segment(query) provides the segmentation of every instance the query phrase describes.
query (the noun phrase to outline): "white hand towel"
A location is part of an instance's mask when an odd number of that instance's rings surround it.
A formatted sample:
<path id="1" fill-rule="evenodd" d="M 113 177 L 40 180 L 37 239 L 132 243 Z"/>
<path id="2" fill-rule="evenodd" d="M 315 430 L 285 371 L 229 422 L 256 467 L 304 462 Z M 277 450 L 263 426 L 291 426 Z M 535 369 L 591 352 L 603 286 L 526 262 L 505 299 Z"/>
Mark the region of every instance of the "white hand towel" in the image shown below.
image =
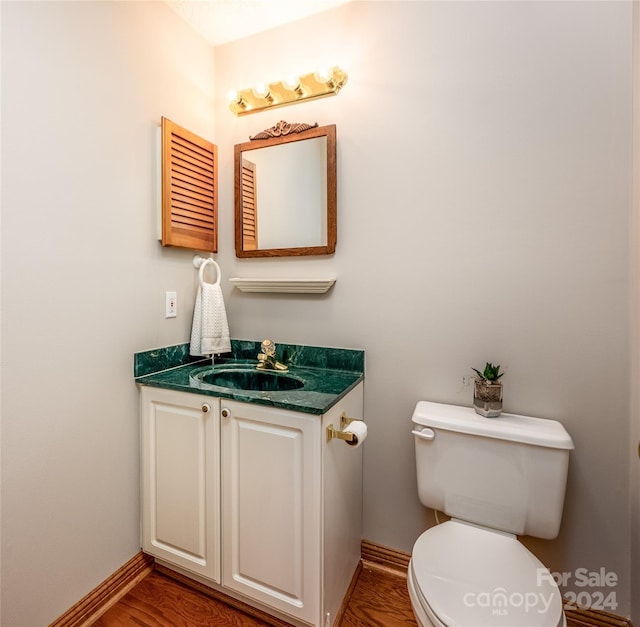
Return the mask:
<path id="1" fill-rule="evenodd" d="M 221 288 L 219 284 L 211 284 L 205 283 L 198 287 L 193 319 L 190 352 L 191 356 L 202 356 L 230 352 L 231 346 L 227 317 Z"/>

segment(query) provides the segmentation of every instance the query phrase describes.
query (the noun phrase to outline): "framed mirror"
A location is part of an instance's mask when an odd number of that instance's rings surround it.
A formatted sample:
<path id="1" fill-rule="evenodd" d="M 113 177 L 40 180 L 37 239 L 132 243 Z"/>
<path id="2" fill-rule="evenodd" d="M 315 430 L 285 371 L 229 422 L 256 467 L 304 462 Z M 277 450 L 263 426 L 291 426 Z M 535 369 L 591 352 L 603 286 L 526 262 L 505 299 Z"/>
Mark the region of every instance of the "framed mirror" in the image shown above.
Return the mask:
<path id="1" fill-rule="evenodd" d="M 269 257 L 332 254 L 335 250 L 337 234 L 336 151 L 336 125 L 322 126 L 303 124 L 291 124 L 281 121 L 277 125 L 258 134 L 246 142 L 235 146 L 235 243 L 237 257 Z"/>

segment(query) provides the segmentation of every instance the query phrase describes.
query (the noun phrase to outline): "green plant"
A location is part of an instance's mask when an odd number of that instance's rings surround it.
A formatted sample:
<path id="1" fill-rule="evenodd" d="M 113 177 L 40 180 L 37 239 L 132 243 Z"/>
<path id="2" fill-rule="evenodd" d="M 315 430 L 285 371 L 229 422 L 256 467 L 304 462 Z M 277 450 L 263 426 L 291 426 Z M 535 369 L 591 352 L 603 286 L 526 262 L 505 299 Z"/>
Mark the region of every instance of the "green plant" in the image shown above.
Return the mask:
<path id="1" fill-rule="evenodd" d="M 480 379 L 488 383 L 495 383 L 505 374 L 500 372 L 500 365 L 494 365 L 488 361 L 482 373 L 478 369 L 472 368 L 477 375 Z"/>

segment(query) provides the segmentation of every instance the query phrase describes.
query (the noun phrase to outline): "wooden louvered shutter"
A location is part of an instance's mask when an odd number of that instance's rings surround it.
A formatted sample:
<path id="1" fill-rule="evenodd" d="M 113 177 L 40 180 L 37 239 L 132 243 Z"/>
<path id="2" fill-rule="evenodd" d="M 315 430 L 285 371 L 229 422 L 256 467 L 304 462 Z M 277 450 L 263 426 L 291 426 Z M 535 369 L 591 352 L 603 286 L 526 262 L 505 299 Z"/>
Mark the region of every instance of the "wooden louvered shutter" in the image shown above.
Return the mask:
<path id="1" fill-rule="evenodd" d="M 243 250 L 257 250 L 257 201 L 256 178 L 255 174 L 256 164 L 245 159 L 242 159 L 242 228 Z"/>
<path id="2" fill-rule="evenodd" d="M 162 245 L 180 247 L 217 253 L 217 168 L 217 146 L 162 117 Z"/>

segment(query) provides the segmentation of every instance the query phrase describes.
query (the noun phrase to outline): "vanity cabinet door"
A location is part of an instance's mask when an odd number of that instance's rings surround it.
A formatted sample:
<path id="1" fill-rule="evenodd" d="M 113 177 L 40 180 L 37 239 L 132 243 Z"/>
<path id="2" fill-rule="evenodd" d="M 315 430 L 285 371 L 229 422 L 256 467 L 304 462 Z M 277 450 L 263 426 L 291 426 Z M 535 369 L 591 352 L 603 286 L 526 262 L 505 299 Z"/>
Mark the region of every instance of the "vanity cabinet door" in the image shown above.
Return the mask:
<path id="1" fill-rule="evenodd" d="M 141 390 L 141 465 L 142 487 L 142 547 L 144 551 L 167 562 L 219 582 L 220 578 L 220 520 L 219 399 L 205 396 L 143 386 Z"/>
<path id="2" fill-rule="evenodd" d="M 317 625 L 320 616 L 321 564 L 321 417 L 274 408 L 222 400 L 223 534 L 223 555 L 222 584 L 226 587 L 296 618 Z"/>

